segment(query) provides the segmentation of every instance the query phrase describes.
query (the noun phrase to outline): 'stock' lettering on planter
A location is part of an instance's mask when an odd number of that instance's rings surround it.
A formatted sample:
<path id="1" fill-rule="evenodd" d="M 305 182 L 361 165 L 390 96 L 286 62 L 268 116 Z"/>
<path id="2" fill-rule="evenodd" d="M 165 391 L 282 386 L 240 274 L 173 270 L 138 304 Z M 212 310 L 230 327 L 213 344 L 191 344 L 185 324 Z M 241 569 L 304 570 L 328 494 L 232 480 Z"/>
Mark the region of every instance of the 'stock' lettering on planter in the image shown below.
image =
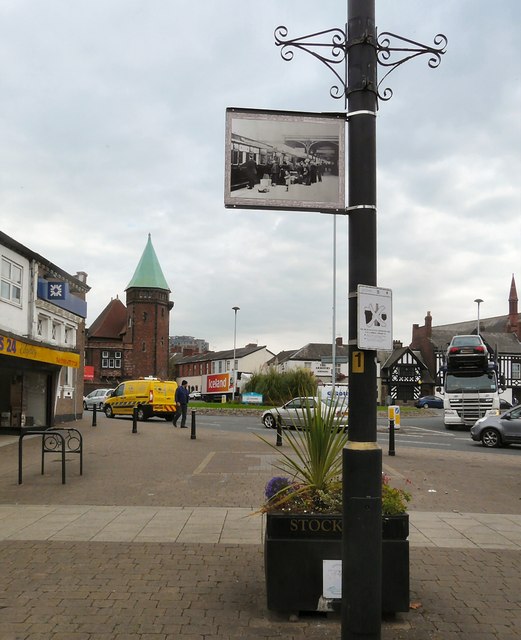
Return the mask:
<path id="1" fill-rule="evenodd" d="M 340 520 L 336 519 L 299 519 L 295 518 L 290 521 L 290 531 L 295 532 L 316 532 L 320 531 L 328 533 L 334 532 L 337 533 L 342 533 L 342 524 Z"/>

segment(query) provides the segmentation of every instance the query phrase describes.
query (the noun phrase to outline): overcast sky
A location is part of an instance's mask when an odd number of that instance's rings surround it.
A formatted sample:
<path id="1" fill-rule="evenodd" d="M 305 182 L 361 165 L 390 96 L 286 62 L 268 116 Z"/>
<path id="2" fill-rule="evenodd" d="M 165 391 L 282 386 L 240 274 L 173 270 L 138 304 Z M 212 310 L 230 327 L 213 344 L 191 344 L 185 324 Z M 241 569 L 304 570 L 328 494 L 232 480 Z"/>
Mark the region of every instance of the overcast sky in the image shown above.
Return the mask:
<path id="1" fill-rule="evenodd" d="M 183 2 L 175 0 L 0 0 L 0 229 L 72 274 L 80 270 L 89 273 L 88 326 L 116 295 L 122 299 L 147 242 L 148 232 L 172 292 L 171 334 L 204 338 L 213 350 L 233 348 L 234 306 L 238 306 L 237 347 L 253 341 L 273 351 L 298 348 L 309 342 L 330 342 L 333 334 L 333 215 L 310 212 L 227 210 L 223 206 L 225 107 L 323 112 L 343 111 L 343 101 L 329 97 L 334 75 L 311 55 L 296 51 L 293 61 L 285 62 L 274 44 L 274 28 L 285 24 L 291 38 L 346 25 L 346 0 L 265 0 L 261 3 L 241 0 Z M 378 285 L 393 290 L 394 338 L 410 343 L 412 323 L 422 324 L 429 309 L 435 325 L 477 318 L 476 298 L 482 298 L 481 318 L 506 314 L 512 272 L 521 291 L 521 1 L 517 0 L 376 0 L 377 28 L 432 45 L 435 34 L 444 33 L 450 42 L 439 69 L 429 69 L 426 55 L 397 68 L 384 83 L 395 92 L 391 101 L 381 102 L 377 122 L 378 191 Z M 347 220 L 337 216 L 336 333 L 347 341 Z"/>

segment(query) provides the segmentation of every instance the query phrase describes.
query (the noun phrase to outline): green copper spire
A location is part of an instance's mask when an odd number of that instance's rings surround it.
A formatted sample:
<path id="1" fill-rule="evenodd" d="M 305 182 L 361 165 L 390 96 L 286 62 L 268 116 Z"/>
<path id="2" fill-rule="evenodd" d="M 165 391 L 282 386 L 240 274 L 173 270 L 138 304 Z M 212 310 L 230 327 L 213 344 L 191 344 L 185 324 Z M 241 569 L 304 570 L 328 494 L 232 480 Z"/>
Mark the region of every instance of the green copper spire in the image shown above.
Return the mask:
<path id="1" fill-rule="evenodd" d="M 133 288 L 156 288 L 170 291 L 170 290 L 162 271 L 151 241 L 151 236 L 149 232 L 147 244 L 134 274 L 126 290 Z"/>

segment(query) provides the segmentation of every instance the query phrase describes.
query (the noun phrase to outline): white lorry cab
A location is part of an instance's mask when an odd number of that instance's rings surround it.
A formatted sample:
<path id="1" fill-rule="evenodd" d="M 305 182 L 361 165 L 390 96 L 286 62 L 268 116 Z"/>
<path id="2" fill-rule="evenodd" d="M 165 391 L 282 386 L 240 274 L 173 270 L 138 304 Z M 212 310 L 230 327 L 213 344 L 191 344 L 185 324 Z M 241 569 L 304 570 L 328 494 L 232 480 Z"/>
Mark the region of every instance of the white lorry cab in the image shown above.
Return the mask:
<path id="1" fill-rule="evenodd" d="M 446 428 L 450 429 L 459 426 L 466 426 L 470 427 L 481 417 L 498 414 L 500 407 L 500 382 L 496 364 L 491 362 L 484 371 L 482 368 L 462 370 L 449 370 L 445 367 L 441 369 L 439 382 L 441 386 L 436 389 L 442 395 L 444 404 L 444 423 Z"/>

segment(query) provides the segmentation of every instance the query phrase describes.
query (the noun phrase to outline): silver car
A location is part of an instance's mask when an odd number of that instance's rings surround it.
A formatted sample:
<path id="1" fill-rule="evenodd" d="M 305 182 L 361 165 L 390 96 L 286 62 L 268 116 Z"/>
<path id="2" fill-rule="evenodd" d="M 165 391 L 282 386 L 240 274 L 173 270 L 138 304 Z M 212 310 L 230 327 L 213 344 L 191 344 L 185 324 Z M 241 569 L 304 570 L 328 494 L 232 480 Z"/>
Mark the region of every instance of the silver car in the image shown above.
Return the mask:
<path id="1" fill-rule="evenodd" d="M 83 406 L 84 410 L 92 410 L 95 405 L 97 410 L 103 410 L 105 401 L 111 394 L 114 389 L 98 389 L 91 392 L 83 398 Z"/>
<path id="2" fill-rule="evenodd" d="M 308 407 L 313 410 L 316 407 L 317 399 L 313 397 L 298 397 L 291 400 L 280 407 L 267 410 L 263 412 L 261 419 L 266 428 L 276 428 L 278 419 L 282 426 L 293 427 L 298 425 L 303 422 L 306 409 Z"/>
<path id="3" fill-rule="evenodd" d="M 505 446 L 511 444 L 521 444 L 521 405 L 518 405 L 499 415 L 484 417 L 476 421 L 469 433 L 474 441 L 481 441 L 484 447 L 496 447 Z"/>
<path id="4" fill-rule="evenodd" d="M 261 417 L 262 422 L 266 428 L 276 428 L 278 419 L 282 427 L 286 427 L 293 428 L 298 427 L 305 422 L 307 409 L 308 407 L 313 415 L 320 401 L 323 407 L 322 412 L 323 415 L 334 410 L 339 426 L 345 429 L 348 417 L 348 409 L 347 402 L 340 401 L 324 400 L 319 401 L 316 397 L 298 397 L 291 400 L 280 407 L 275 408 L 264 411 Z"/>

